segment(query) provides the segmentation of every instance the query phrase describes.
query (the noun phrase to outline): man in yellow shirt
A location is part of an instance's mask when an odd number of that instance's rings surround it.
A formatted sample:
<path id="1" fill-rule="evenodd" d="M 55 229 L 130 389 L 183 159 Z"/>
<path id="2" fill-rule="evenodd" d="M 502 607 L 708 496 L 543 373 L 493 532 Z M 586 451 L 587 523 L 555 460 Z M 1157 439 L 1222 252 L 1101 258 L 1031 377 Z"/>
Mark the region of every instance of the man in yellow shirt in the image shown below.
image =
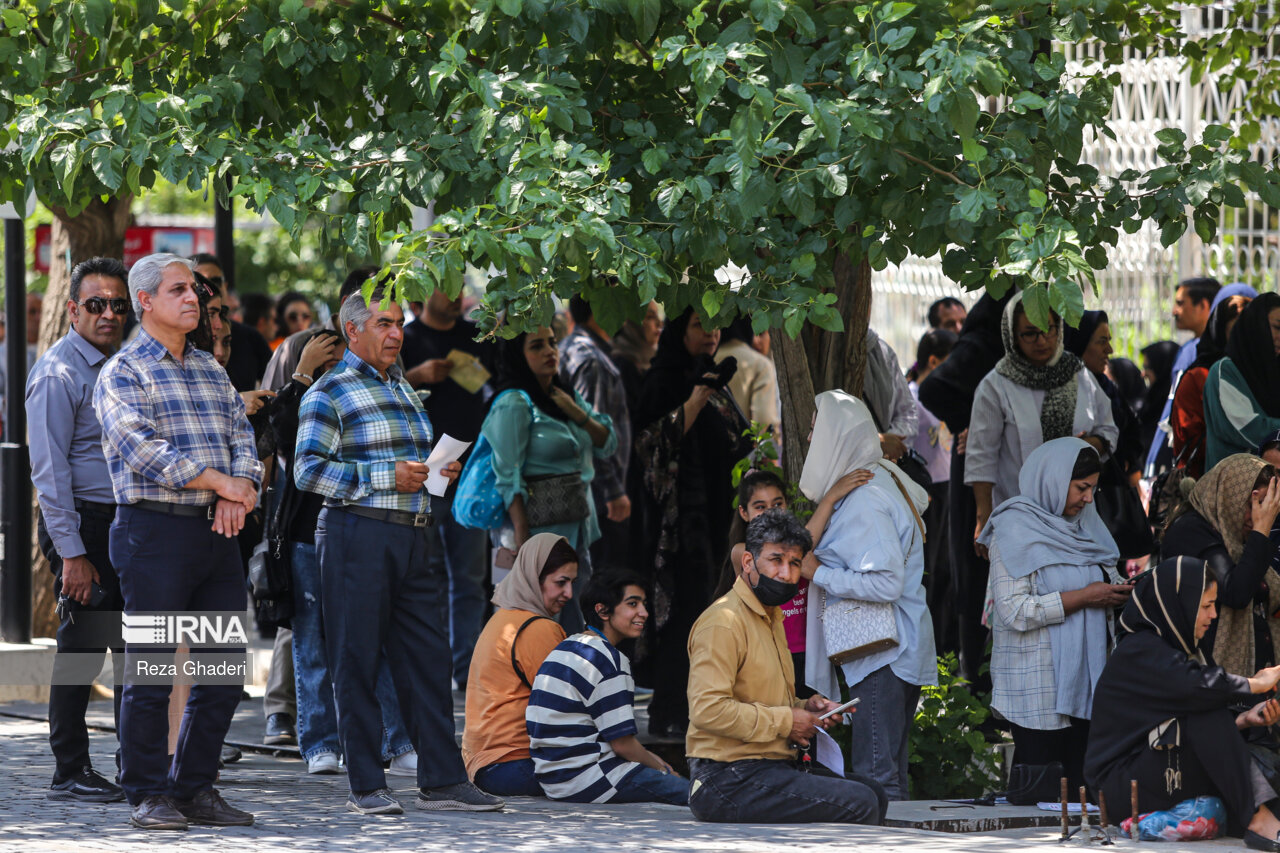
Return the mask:
<path id="1" fill-rule="evenodd" d="M 785 637 L 780 606 L 794 597 L 803 559 L 812 546 L 811 536 L 795 517 L 783 509 L 765 511 L 748 525 L 742 573 L 729 592 L 711 605 L 694 624 L 688 644 L 691 667 L 688 689 L 690 716 L 687 745 L 691 774 L 690 807 L 695 817 L 703 821 L 767 823 L 835 822 L 881 824 L 887 803 L 885 792 L 872 780 L 837 777 L 807 761 L 807 771 L 798 763 L 795 748 L 808 746 L 817 729 L 832 726 L 838 718 L 818 719 L 837 704 L 817 694 L 803 702 L 796 698 L 793 667 Z"/>

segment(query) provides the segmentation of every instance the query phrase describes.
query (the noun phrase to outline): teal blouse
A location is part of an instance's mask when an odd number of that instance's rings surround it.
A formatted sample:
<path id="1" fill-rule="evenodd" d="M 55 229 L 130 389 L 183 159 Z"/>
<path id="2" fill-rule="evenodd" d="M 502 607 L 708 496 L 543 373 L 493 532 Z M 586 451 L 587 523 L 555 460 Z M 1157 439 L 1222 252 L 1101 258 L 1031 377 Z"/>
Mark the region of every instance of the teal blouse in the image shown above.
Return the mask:
<path id="1" fill-rule="evenodd" d="M 617 450 L 617 437 L 610 416 L 595 412 L 575 391 L 574 400 L 589 416 L 608 429 L 609 437 L 603 447 L 595 448 L 588 432 L 576 424 L 554 418 L 537 408 L 523 391 L 509 390 L 497 396 L 480 430 L 492 447 L 492 462 L 498 489 L 505 505 L 509 507 L 517 495 L 527 497 L 526 478 L 578 472 L 588 487 L 595 475 L 594 457 L 610 457 Z M 529 529 L 530 535 L 547 532 L 564 536 L 575 549 L 588 547 L 601 537 L 593 500 L 588 497 L 589 514 L 583 521 Z"/>

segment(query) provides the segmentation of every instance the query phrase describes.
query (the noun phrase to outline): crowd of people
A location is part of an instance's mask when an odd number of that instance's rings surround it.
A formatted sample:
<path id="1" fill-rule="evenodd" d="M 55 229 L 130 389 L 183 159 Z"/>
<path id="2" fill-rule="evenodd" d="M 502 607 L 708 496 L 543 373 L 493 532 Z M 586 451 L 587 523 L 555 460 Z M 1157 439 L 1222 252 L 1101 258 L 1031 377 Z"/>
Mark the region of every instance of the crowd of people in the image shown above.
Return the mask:
<path id="1" fill-rule="evenodd" d="M 90 617 L 106 612 L 245 610 L 247 565 L 266 566 L 251 584 L 260 627 L 275 634 L 264 741 L 298 744 L 309 773 L 347 773 L 352 812 L 401 813 L 387 775 L 413 777 L 419 809 L 499 810 L 505 796 L 686 805 L 702 821 L 882 821 L 889 801 L 909 798 L 909 741 L 922 686 L 937 684 L 937 653 L 954 650 L 971 682 L 991 685 L 990 705 L 1014 741 L 1014 779 L 1049 779 L 1117 793 L 1133 778 L 1148 809 L 1215 792 L 1254 845 L 1277 844 L 1274 780 L 1251 755 L 1280 748 L 1270 735 L 1280 703 L 1254 701 L 1280 681 L 1273 637 L 1280 605 L 1280 476 L 1280 296 L 1195 278 L 1177 286 L 1173 316 L 1196 340 L 1147 346 L 1141 367 L 1114 356 L 1108 315 L 1090 310 L 1073 329 L 1054 314 L 1037 324 L 1020 295 L 934 303 L 910 370 L 870 331 L 863 394 L 820 393 L 797 492 L 759 463 L 751 425 L 778 439 L 782 421 L 768 338 L 740 321 L 722 333 L 690 309 L 666 319 L 657 304 L 610 336 L 580 296 L 570 300 L 567 334 L 543 326 L 507 339 L 480 342 L 458 299 L 437 291 L 405 313 L 372 267 L 350 273 L 329 326 L 304 295 L 237 299 L 216 258 L 149 255 L 128 270 L 116 259 L 91 259 L 72 271 L 69 333 L 34 364 L 25 385 L 41 537 L 62 603 L 59 650 L 104 655 Z M 92 768 L 84 719 L 88 684 L 56 684 L 49 696 L 54 798 L 130 802 L 134 825 L 155 830 L 253 822 L 213 788 L 240 685 L 140 683 L 117 664 L 118 786 Z M 641 742 L 634 711 L 637 681 L 649 687 L 648 736 L 685 746 L 689 779 Z M 842 779 L 811 759 L 814 738 L 843 719 L 852 733 Z M 426 461 L 446 434 L 472 449 L 434 473 Z M 461 748 L 453 723 L 453 690 L 466 693 Z M 790 504 L 803 497 L 811 512 L 802 524 Z"/>

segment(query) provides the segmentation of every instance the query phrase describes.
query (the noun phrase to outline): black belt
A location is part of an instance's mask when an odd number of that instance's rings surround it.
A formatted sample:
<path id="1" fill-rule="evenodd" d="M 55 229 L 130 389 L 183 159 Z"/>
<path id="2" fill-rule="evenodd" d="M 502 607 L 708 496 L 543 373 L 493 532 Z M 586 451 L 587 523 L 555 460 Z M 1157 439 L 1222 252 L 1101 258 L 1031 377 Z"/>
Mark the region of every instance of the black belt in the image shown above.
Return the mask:
<path id="1" fill-rule="evenodd" d="M 431 513 L 413 513 L 399 510 L 370 508 L 356 505 L 328 506 L 357 516 L 404 526 L 419 528 L 430 527 L 435 522 Z"/>
<path id="2" fill-rule="evenodd" d="M 212 504 L 205 506 L 191 505 L 149 500 L 140 500 L 130 505 L 136 508 L 174 516 L 202 518 L 208 520 L 214 520 L 214 512 L 216 504 Z"/>
<path id="3" fill-rule="evenodd" d="M 114 514 L 117 508 L 116 503 L 106 503 L 79 499 L 75 499 L 74 503 L 75 509 L 85 509 L 98 512 Z"/>

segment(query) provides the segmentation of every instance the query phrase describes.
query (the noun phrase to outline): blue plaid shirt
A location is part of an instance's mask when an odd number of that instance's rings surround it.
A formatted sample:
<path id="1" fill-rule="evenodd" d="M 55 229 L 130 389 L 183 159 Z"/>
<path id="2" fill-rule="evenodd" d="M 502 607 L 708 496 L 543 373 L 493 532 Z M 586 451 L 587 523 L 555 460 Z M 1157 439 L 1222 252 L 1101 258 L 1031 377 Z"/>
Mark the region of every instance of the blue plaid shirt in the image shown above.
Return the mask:
<path id="1" fill-rule="evenodd" d="M 322 495 L 333 503 L 424 513 L 430 509 L 430 499 L 425 487 L 414 493 L 402 493 L 395 490 L 395 466 L 397 461 L 427 461 L 433 442 L 432 426 L 419 398 L 396 365 L 388 368 L 388 379 L 381 379 L 377 371 L 348 349 L 339 364 L 315 382 L 304 396 L 300 407 L 295 462 L 295 481 L 299 489 Z"/>
<path id="2" fill-rule="evenodd" d="M 187 344 L 181 363 L 143 328 L 134 340 L 108 361 L 100 373 L 93 400 L 103 431 L 102 442 L 117 504 L 131 504 L 144 500 L 205 506 L 217 501 L 215 491 L 183 488 L 209 468 L 260 484 L 263 472 L 243 403 L 224 370 L 210 354 Z"/>

